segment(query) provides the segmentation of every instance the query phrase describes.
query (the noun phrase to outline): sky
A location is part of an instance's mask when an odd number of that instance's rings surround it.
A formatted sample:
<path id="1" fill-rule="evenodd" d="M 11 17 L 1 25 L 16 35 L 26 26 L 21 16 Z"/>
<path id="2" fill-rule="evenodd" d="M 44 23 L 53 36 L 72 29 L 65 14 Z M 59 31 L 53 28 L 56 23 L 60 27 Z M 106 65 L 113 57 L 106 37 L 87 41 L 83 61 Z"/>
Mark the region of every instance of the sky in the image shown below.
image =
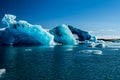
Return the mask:
<path id="1" fill-rule="evenodd" d="M 68 24 L 74 26 L 83 30 L 88 31 L 92 34 L 101 37 L 101 36 L 110 37 L 120 37 L 120 0 L 0 0 L 0 19 L 2 19 L 5 13 L 6 14 L 12 14 L 17 16 L 17 20 L 25 20 L 32 24 L 36 24 L 40 25 L 44 28 L 52 28 L 57 26 L 61 24 Z"/>

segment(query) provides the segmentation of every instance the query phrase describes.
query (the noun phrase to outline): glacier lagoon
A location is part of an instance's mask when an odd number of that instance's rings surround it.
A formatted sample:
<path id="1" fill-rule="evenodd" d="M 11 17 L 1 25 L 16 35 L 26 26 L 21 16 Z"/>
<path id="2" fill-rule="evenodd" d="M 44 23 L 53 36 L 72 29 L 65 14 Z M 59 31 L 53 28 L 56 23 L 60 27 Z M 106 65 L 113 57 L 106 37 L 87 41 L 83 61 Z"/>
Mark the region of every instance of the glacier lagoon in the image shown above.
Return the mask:
<path id="1" fill-rule="evenodd" d="M 3 23 L 0 29 L 0 80 L 53 80 L 100 80 L 98 79 L 104 80 L 109 79 L 113 80 L 116 79 L 120 80 L 119 74 L 120 74 L 119 70 L 120 58 L 119 60 L 120 54 L 120 43 L 117 42 L 119 41 L 110 42 L 106 42 L 102 40 L 97 40 L 97 37 L 93 35 L 86 31 L 84 31 L 70 25 L 63 24 L 48 30 L 44 29 L 42 26 L 38 25 L 33 25 L 27 22 L 22 20 L 18 21 L 15 20 L 16 16 L 10 14 L 6 14 L 3 18 L 2 21 Z"/>
<path id="2" fill-rule="evenodd" d="M 40 46 L 18 47 L 8 46 L 0 47 L 0 69 L 4 69 L 2 70 L 5 71 L 3 75 L 0 75 L 0 80 L 119 80 L 120 78 L 120 43 L 107 43 L 105 44 L 109 47 L 102 48 L 98 48 L 94 47 L 95 48 L 90 47 L 86 47 L 84 44 L 71 46 L 64 45 L 48 46 Z"/>

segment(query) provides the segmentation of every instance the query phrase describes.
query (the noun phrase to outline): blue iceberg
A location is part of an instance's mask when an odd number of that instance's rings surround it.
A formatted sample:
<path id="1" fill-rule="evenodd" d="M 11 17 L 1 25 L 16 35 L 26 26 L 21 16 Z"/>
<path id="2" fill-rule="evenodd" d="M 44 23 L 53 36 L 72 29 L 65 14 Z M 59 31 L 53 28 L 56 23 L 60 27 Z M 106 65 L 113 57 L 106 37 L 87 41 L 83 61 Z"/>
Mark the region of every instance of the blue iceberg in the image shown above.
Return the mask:
<path id="1" fill-rule="evenodd" d="M 73 35 L 74 34 L 78 36 L 77 39 L 77 40 L 82 41 L 88 40 L 91 41 L 95 41 L 93 42 L 97 41 L 97 38 L 96 37 L 91 35 L 89 32 L 81 30 L 70 25 L 68 25 L 68 27 L 71 31 Z"/>
<path id="2" fill-rule="evenodd" d="M 21 21 L 23 20 L 16 22 L 18 21 L 15 21 L 16 16 L 8 14 L 7 14 L 3 17 L 2 21 L 6 26 L 4 30 L 0 30 L 0 44 L 3 45 L 12 45 L 10 44 L 15 45 L 50 45 L 54 44 L 54 36 L 49 33 L 39 25 L 34 25 L 30 24 L 26 21 Z"/>
<path id="3" fill-rule="evenodd" d="M 0 28 L 0 45 L 14 45 L 21 46 L 38 45 L 53 45 L 58 44 L 71 45 L 75 45 L 79 43 L 81 42 L 79 41 L 84 41 L 88 40 L 88 42 L 90 41 L 94 42 L 98 39 L 96 37 L 91 35 L 90 33 L 79 29 L 72 26 L 63 24 L 56 27 L 48 31 L 47 30 L 42 28 L 42 26 L 38 25 L 33 25 L 29 23 L 28 22 L 23 20 L 18 21 L 14 20 L 16 19 L 16 16 L 9 14 L 5 14 L 5 15 L 2 20 L 3 25 L 1 26 L 4 28 Z"/>
<path id="4" fill-rule="evenodd" d="M 63 24 L 61 25 L 60 25 L 56 27 L 51 30 L 50 29 L 50 33 L 54 35 L 54 40 L 55 42 L 67 45 L 73 45 L 77 44 L 74 36 L 70 30 L 67 25 Z"/>

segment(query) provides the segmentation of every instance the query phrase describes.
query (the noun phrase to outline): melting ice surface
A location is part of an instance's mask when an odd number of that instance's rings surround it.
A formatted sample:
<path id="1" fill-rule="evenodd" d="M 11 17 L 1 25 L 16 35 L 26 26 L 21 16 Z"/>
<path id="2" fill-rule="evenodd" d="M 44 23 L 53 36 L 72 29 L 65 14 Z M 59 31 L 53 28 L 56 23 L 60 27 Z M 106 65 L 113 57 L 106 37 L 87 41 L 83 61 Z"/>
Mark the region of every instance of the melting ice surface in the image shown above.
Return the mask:
<path id="1" fill-rule="evenodd" d="M 5 28 L 1 28 L 0 31 L 0 45 L 21 45 L 19 46 L 24 45 L 51 45 L 60 44 L 71 45 L 75 45 L 79 43 L 79 41 L 84 41 L 86 40 L 95 42 L 97 39 L 96 37 L 91 35 L 89 32 L 83 31 L 79 29 L 72 27 L 69 25 L 64 25 L 66 24 L 60 25 L 48 31 L 41 26 L 39 25 L 33 25 L 27 22 L 28 21 L 19 20 L 21 21 L 16 21 L 16 16 L 8 14 L 5 14 L 5 15 L 2 20 L 2 21 L 4 25 L 1 26 Z M 78 36 L 78 40 L 75 36 L 74 35 Z"/>

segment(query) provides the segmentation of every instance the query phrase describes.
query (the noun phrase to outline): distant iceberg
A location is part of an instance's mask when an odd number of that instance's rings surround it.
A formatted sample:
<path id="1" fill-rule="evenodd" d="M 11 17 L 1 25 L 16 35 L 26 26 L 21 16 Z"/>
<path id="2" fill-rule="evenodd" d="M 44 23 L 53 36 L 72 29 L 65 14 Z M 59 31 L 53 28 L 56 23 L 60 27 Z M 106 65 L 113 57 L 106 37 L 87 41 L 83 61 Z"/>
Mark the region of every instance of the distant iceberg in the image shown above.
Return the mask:
<path id="1" fill-rule="evenodd" d="M 82 41 L 87 41 L 85 40 L 92 42 L 96 42 L 97 38 L 96 37 L 91 35 L 89 32 L 83 31 L 79 29 L 72 26 L 63 24 L 56 27 L 48 31 L 48 30 L 42 28 L 42 26 L 38 25 L 33 25 L 27 22 L 28 21 L 19 20 L 21 21 L 16 21 L 16 16 L 9 14 L 5 14 L 5 15 L 2 20 L 2 21 L 4 28 L 0 28 L 0 45 L 11 45 L 15 46 L 14 45 L 22 46 L 26 45 L 24 46 L 33 45 L 54 45 L 59 44 L 70 45 L 74 45 L 78 44 Z"/>

